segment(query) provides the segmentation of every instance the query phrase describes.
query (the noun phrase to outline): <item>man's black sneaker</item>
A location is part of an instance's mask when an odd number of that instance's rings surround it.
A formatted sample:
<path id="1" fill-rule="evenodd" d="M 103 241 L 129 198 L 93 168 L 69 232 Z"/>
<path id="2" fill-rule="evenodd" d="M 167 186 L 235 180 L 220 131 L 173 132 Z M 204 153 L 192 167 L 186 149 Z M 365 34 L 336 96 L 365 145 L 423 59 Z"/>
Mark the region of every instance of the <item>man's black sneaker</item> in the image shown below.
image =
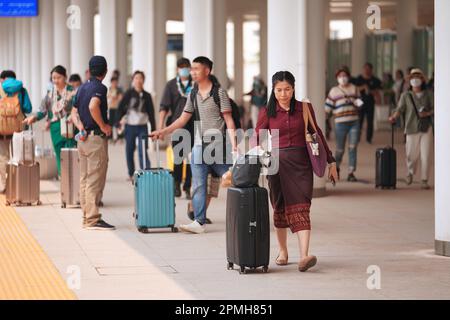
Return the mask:
<path id="1" fill-rule="evenodd" d="M 175 185 L 175 197 L 181 197 L 182 192 L 181 191 L 180 185 L 177 183 Z"/>
<path id="2" fill-rule="evenodd" d="M 347 181 L 350 182 L 357 182 L 357 179 L 353 173 L 350 173 L 348 176 Z"/>
<path id="3" fill-rule="evenodd" d="M 109 224 L 102 220 L 99 220 L 95 225 L 86 227 L 87 230 L 103 230 L 107 231 L 111 230 L 115 230 L 115 227 Z"/>

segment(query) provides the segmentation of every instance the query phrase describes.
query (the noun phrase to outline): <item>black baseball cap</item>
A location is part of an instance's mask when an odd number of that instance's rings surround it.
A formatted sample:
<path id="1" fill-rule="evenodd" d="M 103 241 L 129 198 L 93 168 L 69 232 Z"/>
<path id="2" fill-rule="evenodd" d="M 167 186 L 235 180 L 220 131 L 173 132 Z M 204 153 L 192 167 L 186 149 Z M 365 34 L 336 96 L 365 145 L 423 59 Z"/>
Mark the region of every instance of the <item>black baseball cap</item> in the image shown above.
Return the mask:
<path id="1" fill-rule="evenodd" d="M 107 70 L 107 63 L 106 59 L 102 56 L 94 56 L 90 59 L 89 64 L 89 70 L 92 76 L 100 76 L 105 74 Z"/>

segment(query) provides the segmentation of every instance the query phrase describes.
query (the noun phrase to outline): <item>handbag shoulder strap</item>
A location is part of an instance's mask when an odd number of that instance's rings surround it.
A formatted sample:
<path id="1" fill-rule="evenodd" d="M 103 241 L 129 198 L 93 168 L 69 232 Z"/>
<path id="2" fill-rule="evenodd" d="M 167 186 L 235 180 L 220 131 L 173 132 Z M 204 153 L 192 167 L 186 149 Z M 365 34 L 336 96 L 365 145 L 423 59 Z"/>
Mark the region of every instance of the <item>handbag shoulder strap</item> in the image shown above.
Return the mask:
<path id="1" fill-rule="evenodd" d="M 409 91 L 408 95 L 412 103 L 417 117 L 420 119 L 418 110 L 416 104 L 414 100 L 413 94 L 410 92 Z"/>
<path id="2" fill-rule="evenodd" d="M 309 134 L 308 133 L 308 127 L 311 126 L 315 133 L 317 132 L 317 128 L 310 112 L 308 103 L 304 101 L 302 101 L 302 109 L 303 117 L 305 125 L 305 135 Z"/>

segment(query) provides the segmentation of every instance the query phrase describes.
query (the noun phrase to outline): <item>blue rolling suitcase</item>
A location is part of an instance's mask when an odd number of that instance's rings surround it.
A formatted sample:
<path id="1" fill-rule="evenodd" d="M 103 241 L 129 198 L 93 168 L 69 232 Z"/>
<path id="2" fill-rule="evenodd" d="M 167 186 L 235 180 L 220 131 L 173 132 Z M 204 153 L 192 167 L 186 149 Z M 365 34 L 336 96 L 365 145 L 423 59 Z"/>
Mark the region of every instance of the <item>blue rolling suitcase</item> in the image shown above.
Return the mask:
<path id="1" fill-rule="evenodd" d="M 159 152 L 159 142 L 157 142 L 157 161 L 158 167 L 154 169 L 136 171 L 134 175 L 135 205 L 135 210 L 134 215 L 137 228 L 140 233 L 148 233 L 149 229 L 164 228 L 171 228 L 172 232 L 179 232 L 175 225 L 175 208 L 174 185 L 174 180 L 172 175 L 169 170 L 162 169 L 160 165 Z M 143 148 L 144 164 L 146 163 L 145 158 L 146 156 L 145 143 L 142 143 Z"/>

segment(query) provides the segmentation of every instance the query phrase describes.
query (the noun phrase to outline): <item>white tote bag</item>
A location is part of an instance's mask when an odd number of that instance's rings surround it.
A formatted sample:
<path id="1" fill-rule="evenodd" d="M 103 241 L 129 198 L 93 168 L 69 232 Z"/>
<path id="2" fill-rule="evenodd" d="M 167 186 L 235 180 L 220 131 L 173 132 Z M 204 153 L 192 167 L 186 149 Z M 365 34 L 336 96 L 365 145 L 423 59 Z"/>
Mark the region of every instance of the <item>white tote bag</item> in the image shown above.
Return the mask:
<path id="1" fill-rule="evenodd" d="M 15 164 L 28 164 L 26 165 L 34 164 L 34 136 L 32 131 L 22 131 L 24 132 L 17 133 L 17 132 L 13 134 L 12 143 L 11 162 Z"/>

